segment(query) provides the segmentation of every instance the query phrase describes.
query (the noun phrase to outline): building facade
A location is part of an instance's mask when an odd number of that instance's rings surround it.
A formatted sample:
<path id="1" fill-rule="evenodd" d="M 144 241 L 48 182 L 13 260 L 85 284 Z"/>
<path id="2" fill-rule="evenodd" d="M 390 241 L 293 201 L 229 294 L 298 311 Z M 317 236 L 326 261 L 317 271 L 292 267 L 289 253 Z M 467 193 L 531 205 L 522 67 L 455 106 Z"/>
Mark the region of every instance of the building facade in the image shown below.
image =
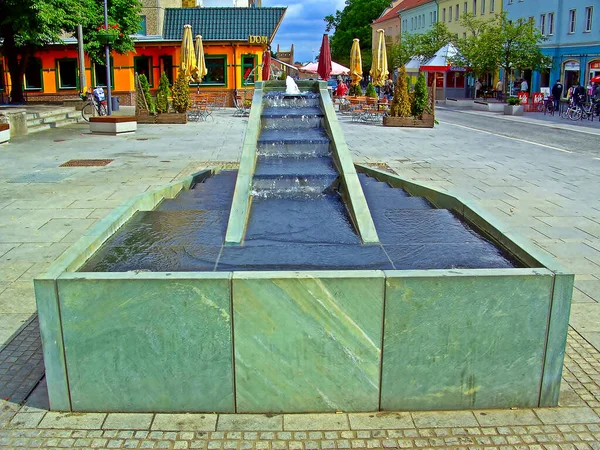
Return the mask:
<path id="1" fill-rule="evenodd" d="M 466 38 L 467 30 L 461 23 L 461 19 L 465 14 L 469 13 L 473 14 L 476 18 L 486 20 L 493 20 L 502 10 L 503 4 L 502 0 L 438 0 L 438 13 L 439 21 L 447 26 L 451 34 L 458 38 Z"/>
<path id="2" fill-rule="evenodd" d="M 379 18 L 372 22 L 371 26 L 372 30 L 372 49 L 374 53 L 377 45 L 377 29 L 384 29 L 387 44 L 391 44 L 399 41 L 401 32 L 401 25 L 398 13 L 401 4 L 409 0 L 394 0 L 390 5 L 390 6 L 383 11 Z"/>
<path id="3" fill-rule="evenodd" d="M 416 34 L 426 33 L 431 30 L 433 26 L 438 20 L 438 0 L 406 0 L 402 5 L 399 11 L 403 33 Z"/>
<path id="4" fill-rule="evenodd" d="M 531 72 L 531 87 L 533 92 L 538 92 L 542 88 L 549 88 L 559 79 L 563 82 L 565 89 L 565 95 L 568 88 L 576 83 L 587 87 L 591 78 L 600 74 L 600 5 L 597 0 L 546 0 L 542 2 L 534 0 L 504 0 L 504 7 L 509 19 L 514 20 L 521 18 L 533 20 L 547 40 L 540 45 L 542 53 L 552 58 L 552 65 L 546 70 Z"/>
<path id="5" fill-rule="evenodd" d="M 234 93 L 241 89 L 252 89 L 255 81 L 260 81 L 263 53 L 272 40 L 283 19 L 286 8 L 165 8 L 162 33 L 157 36 L 135 35 L 135 51 L 124 55 L 113 53 L 111 57 L 111 85 L 114 95 L 121 97 L 121 104 L 135 105 L 135 73 L 147 75 L 152 90 L 156 91 L 162 72 L 166 74 L 171 83 L 176 79 L 180 62 L 181 39 L 184 25 L 190 23 L 194 35 L 203 35 L 204 52 L 208 73 L 199 86 L 190 85 L 192 91 L 227 93 L 229 106 L 233 104 Z M 80 92 L 77 47 L 75 39 L 65 39 L 64 44 L 47 46 L 38 51 L 30 58 L 23 81 L 27 102 L 57 102 L 78 97 Z M 107 86 L 105 65 L 92 63 L 86 55 L 85 60 L 86 86 Z M 5 64 L 0 57 L 0 102 L 7 99 L 11 81 Z"/>

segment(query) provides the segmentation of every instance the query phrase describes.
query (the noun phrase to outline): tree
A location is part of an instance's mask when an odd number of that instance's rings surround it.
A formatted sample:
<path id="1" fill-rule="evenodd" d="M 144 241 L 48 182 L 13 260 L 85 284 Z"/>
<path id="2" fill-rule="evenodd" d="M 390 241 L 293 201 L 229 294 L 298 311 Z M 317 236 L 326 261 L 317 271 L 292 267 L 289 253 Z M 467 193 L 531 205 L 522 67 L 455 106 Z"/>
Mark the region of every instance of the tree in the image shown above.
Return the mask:
<path id="1" fill-rule="evenodd" d="M 327 32 L 334 31 L 330 39 L 331 54 L 333 59 L 345 65 L 349 63 L 350 52 L 354 37 L 360 39 L 361 49 L 367 50 L 371 51 L 372 41 L 372 32 L 371 23 L 381 15 L 385 8 L 389 6 L 389 0 L 346 0 L 346 5 L 342 11 L 337 10 L 335 15 L 328 15 L 324 19 L 327 24 L 326 29 Z M 363 57 L 363 67 L 368 68 L 365 62 Z"/>
<path id="2" fill-rule="evenodd" d="M 424 61 L 433 57 L 438 50 L 443 47 L 453 39 L 445 23 L 437 22 L 433 26 L 428 32 L 420 34 L 403 33 L 399 42 L 392 44 L 388 52 L 388 63 L 389 67 L 397 67 L 405 65 L 412 57 L 418 57 Z"/>
<path id="3" fill-rule="evenodd" d="M 396 81 L 395 89 L 390 112 L 392 117 L 411 117 L 411 103 L 408 90 L 408 85 L 406 69 L 401 65 L 399 75 Z"/>
<path id="4" fill-rule="evenodd" d="M 97 27 L 104 23 L 102 0 L 0 0 L 0 39 L 3 39 L 2 50 L 7 60 L 12 85 L 10 94 L 12 103 L 24 103 L 23 87 L 20 81 L 24 76 L 29 58 L 40 48 L 46 45 L 60 42 L 62 33 L 73 34 L 78 24 L 83 26 L 87 50 L 94 61 L 100 62 L 101 46 L 97 41 Z M 109 21 L 119 24 L 124 36 L 117 39 L 113 47 L 116 51 L 122 53 L 133 49 L 133 43 L 128 35 L 137 32 L 139 25 L 139 14 L 141 6 L 139 0 L 109 0 Z"/>
<path id="5" fill-rule="evenodd" d="M 378 96 L 374 86 L 371 81 L 369 83 L 366 89 L 365 96 L 373 98 L 377 98 Z"/>
<path id="6" fill-rule="evenodd" d="M 158 88 L 156 99 L 156 111 L 159 113 L 164 113 L 168 112 L 168 99 L 171 95 L 171 91 L 169 87 L 169 82 L 165 72 L 163 72 L 161 76 Z"/>
<path id="7" fill-rule="evenodd" d="M 179 71 L 177 79 L 173 86 L 172 95 L 173 100 L 172 101 L 173 108 L 179 113 L 185 113 L 192 103 L 191 98 L 188 81 L 187 80 L 184 71 Z"/>
<path id="8" fill-rule="evenodd" d="M 424 73 L 420 73 L 418 77 L 417 81 L 414 87 L 414 91 L 412 97 L 411 112 L 414 117 L 421 119 L 424 112 L 429 112 L 429 98 L 427 86 Z"/>
<path id="9" fill-rule="evenodd" d="M 543 55 L 540 49 L 540 44 L 546 39 L 531 21 L 521 18 L 515 21 L 507 19 L 506 12 L 496 16 L 494 20 L 484 24 L 480 21 L 468 16 L 464 18 L 464 23 L 470 27 L 470 32 L 468 36 L 458 41 L 459 55 L 454 59 L 453 63 L 471 68 L 476 75 L 503 69 L 503 80 L 504 88 L 507 89 L 508 74 L 515 69 L 526 69 L 538 70 L 547 66 L 551 63 L 551 59 Z"/>

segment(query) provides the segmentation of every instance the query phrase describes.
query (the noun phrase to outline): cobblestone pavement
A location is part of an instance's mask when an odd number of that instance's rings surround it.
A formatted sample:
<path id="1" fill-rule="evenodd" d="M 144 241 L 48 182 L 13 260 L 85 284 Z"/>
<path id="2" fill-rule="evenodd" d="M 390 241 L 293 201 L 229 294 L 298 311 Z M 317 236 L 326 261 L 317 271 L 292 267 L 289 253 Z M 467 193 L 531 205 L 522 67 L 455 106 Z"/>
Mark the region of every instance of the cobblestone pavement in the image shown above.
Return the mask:
<path id="1" fill-rule="evenodd" d="M 397 448 L 600 449 L 600 262 L 600 154 L 596 130 L 563 124 L 538 124 L 530 118 L 527 126 L 492 116 L 439 110 L 439 126 L 432 130 L 405 130 L 353 123 L 345 117 L 341 119 L 346 138 L 357 162 L 385 162 L 403 177 L 448 191 L 491 212 L 577 273 L 559 408 L 480 411 L 294 415 L 136 414 L 68 414 L 48 412 L 47 397 L 39 366 L 39 339 L 34 318 L 35 303 L 31 281 L 92 225 L 125 199 L 200 169 L 238 161 L 246 120 L 231 117 L 232 110 L 216 112 L 214 122 L 169 126 L 141 126 L 134 137 L 101 137 L 88 135 L 84 124 L 18 138 L 0 147 L 0 344 L 0 392 L 5 400 L 0 400 L 0 448 L 192 448 L 225 449 Z M 104 167 L 57 168 L 71 158 L 109 158 L 115 161 Z"/>

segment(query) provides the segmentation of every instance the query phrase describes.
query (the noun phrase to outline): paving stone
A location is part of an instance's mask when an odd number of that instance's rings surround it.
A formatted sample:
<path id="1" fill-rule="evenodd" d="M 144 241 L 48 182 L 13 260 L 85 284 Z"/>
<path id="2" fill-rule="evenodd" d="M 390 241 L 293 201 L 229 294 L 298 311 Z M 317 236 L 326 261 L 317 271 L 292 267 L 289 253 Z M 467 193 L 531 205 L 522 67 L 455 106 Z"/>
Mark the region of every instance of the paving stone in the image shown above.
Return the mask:
<path id="1" fill-rule="evenodd" d="M 156 414 L 151 430 L 172 431 L 183 431 L 191 429 L 201 431 L 212 431 L 216 430 L 217 414 Z"/>
<path id="2" fill-rule="evenodd" d="M 39 425 L 39 428 L 75 429 L 100 429 L 106 417 L 106 414 L 98 413 L 72 413 L 52 412 L 48 412 L 44 417 Z"/>
<path id="3" fill-rule="evenodd" d="M 248 431 L 254 430 L 259 431 L 279 431 L 283 430 L 283 415 L 273 415 L 273 416 L 261 414 L 220 414 L 217 424 L 217 429 L 225 431 L 237 431 L 235 430 Z"/>
<path id="4" fill-rule="evenodd" d="M 348 430 L 349 428 L 348 418 L 346 414 L 301 414 L 296 415 L 284 414 L 284 430 Z"/>
<path id="5" fill-rule="evenodd" d="M 102 427 L 103 429 L 128 430 L 149 430 L 154 415 L 150 413 L 145 414 L 143 413 L 109 413 Z"/>
<path id="6" fill-rule="evenodd" d="M 537 409 L 535 412 L 544 424 L 575 424 L 600 423 L 600 416 L 590 408 L 554 408 L 550 409 Z"/>
<path id="7" fill-rule="evenodd" d="M 350 427 L 354 430 L 381 429 L 394 429 L 413 428 L 414 424 L 410 413 L 396 413 L 381 412 L 377 413 L 352 413 L 348 415 L 350 423 Z"/>
<path id="8" fill-rule="evenodd" d="M 12 428 L 36 428 L 43 418 L 46 413 L 44 412 L 28 412 L 26 413 L 17 413 L 13 418 L 10 423 Z"/>
<path id="9" fill-rule="evenodd" d="M 525 409 L 523 410 L 491 410 L 477 411 L 474 413 L 476 418 L 480 425 L 485 427 L 492 426 L 507 426 L 532 425 L 541 424 L 541 422 L 531 409 Z"/>
<path id="10" fill-rule="evenodd" d="M 426 427 L 475 427 L 479 425 L 474 415 L 471 411 L 447 411 L 443 412 L 415 412 L 411 413 L 415 424 L 417 428 Z"/>

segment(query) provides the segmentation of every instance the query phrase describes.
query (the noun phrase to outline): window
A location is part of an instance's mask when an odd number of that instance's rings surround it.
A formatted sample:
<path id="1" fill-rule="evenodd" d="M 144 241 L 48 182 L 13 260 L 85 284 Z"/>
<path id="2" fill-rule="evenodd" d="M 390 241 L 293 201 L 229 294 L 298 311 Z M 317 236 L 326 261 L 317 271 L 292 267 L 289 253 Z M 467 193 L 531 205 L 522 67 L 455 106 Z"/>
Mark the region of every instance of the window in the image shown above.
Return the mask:
<path id="1" fill-rule="evenodd" d="M 0 58 L 0 92 L 2 92 L 4 91 L 6 87 L 5 88 L 4 71 L 4 67 L 3 62 Z"/>
<path id="2" fill-rule="evenodd" d="M 464 2 L 463 9 L 463 14 L 467 14 L 468 12 L 468 3 L 466 2 Z"/>
<path id="3" fill-rule="evenodd" d="M 94 63 L 94 69 L 92 83 L 95 86 L 100 86 L 104 88 L 108 87 L 107 86 L 106 71 L 106 65 L 102 64 Z M 114 89 L 114 68 L 113 63 L 112 56 L 110 61 L 111 69 L 111 89 Z"/>
<path id="4" fill-rule="evenodd" d="M 466 31 L 465 33 L 464 31 L 462 36 L 464 40 L 465 38 L 466 40 L 467 35 Z"/>
<path id="5" fill-rule="evenodd" d="M 451 5 L 449 8 L 449 22 L 451 22 L 453 18 L 453 8 Z"/>
<path id="6" fill-rule="evenodd" d="M 437 11 L 434 11 L 433 13 L 434 23 L 438 22 L 437 21 Z"/>
<path id="7" fill-rule="evenodd" d="M 540 30 L 542 35 L 545 35 L 546 33 L 546 16 L 545 14 L 541 14 L 540 19 Z"/>
<path id="8" fill-rule="evenodd" d="M 168 55 L 163 55 L 159 57 L 159 74 L 165 73 L 170 85 L 173 86 L 173 60 L 172 56 Z"/>
<path id="9" fill-rule="evenodd" d="M 414 18 L 411 18 L 411 30 L 415 29 L 414 28 Z"/>
<path id="10" fill-rule="evenodd" d="M 29 58 L 25 71 L 25 90 L 43 90 L 42 65 L 41 60 L 37 58 Z"/>
<path id="11" fill-rule="evenodd" d="M 56 69 L 57 89 L 77 89 L 78 85 L 78 76 L 77 59 L 56 59 Z"/>
<path id="12" fill-rule="evenodd" d="M 419 14 L 418 19 L 418 28 L 421 28 L 421 17 Z"/>
<path id="13" fill-rule="evenodd" d="M 145 15 L 141 15 L 140 18 L 139 28 L 137 32 L 137 33 L 141 35 L 145 35 L 147 34 L 146 17 Z"/>
<path id="14" fill-rule="evenodd" d="M 494 13 L 495 11 L 495 0 L 490 0 L 490 13 Z"/>
<path id="15" fill-rule="evenodd" d="M 433 24 L 433 14 L 434 13 L 430 12 L 430 24 Z"/>
<path id="16" fill-rule="evenodd" d="M 459 4 L 456 4 L 455 11 L 455 20 L 458 21 L 459 19 Z"/>
<path id="17" fill-rule="evenodd" d="M 256 66 L 256 55 L 243 55 L 242 58 L 242 85 L 253 85 L 255 81 L 256 75 L 256 71 L 254 70 Z"/>
<path id="18" fill-rule="evenodd" d="M 134 71 L 140 75 L 144 74 L 147 78 L 151 88 L 153 86 L 152 67 L 152 57 L 144 56 L 134 57 Z"/>
<path id="19" fill-rule="evenodd" d="M 554 13 L 549 13 L 548 16 L 548 33 L 549 35 L 553 35 L 554 33 Z"/>
<path id="20" fill-rule="evenodd" d="M 576 11 L 577 10 L 573 9 L 569 11 L 569 34 L 575 33 L 576 25 Z"/>
<path id="21" fill-rule="evenodd" d="M 486 6 L 486 1 L 484 0 L 482 0 L 481 5 L 481 14 L 483 15 L 485 14 Z"/>
<path id="22" fill-rule="evenodd" d="M 477 15 L 477 0 L 473 0 L 473 15 Z"/>
<path id="23" fill-rule="evenodd" d="M 510 5 L 513 4 L 513 0 L 508 0 L 508 4 Z"/>
<path id="24" fill-rule="evenodd" d="M 207 75 L 203 81 L 203 85 L 209 84 L 216 85 L 226 85 L 226 56 L 210 56 L 206 55 L 205 58 L 207 69 Z"/>
<path id="25" fill-rule="evenodd" d="M 442 17 L 442 22 L 446 22 L 446 8 L 443 8 Z"/>
<path id="26" fill-rule="evenodd" d="M 591 32 L 592 28 L 593 7 L 591 5 L 590 7 L 586 7 L 585 12 L 585 28 L 584 32 Z"/>

